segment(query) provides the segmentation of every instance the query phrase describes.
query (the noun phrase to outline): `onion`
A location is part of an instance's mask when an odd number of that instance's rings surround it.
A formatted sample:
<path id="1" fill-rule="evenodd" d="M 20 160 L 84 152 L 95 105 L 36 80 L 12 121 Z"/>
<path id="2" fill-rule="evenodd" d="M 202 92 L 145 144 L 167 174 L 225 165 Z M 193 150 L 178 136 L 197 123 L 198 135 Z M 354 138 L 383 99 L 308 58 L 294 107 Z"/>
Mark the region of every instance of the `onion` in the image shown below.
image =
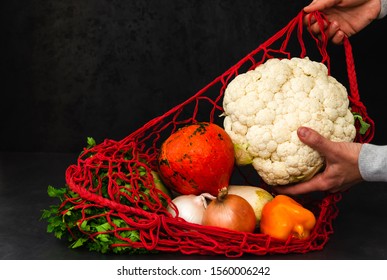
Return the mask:
<path id="1" fill-rule="evenodd" d="M 216 198 L 207 193 L 205 193 L 197 196 L 192 194 L 186 195 L 180 195 L 173 199 L 171 204 L 167 208 L 168 212 L 172 214 L 173 218 L 177 216 L 191 223 L 200 224 L 202 223 L 203 214 L 207 206 L 206 198 L 213 199 Z"/>
<path id="2" fill-rule="evenodd" d="M 269 192 L 262 188 L 254 186 L 244 185 L 230 185 L 228 188 L 228 193 L 230 194 L 234 194 L 238 195 L 242 197 L 248 201 L 252 207 L 255 213 L 256 219 L 256 226 L 259 227 L 260 222 L 262 213 L 262 209 L 265 204 L 273 199 L 273 197 Z"/>
<path id="3" fill-rule="evenodd" d="M 202 225 L 219 227 L 237 231 L 248 232 L 254 232 L 256 225 L 256 218 L 255 213 L 252 207 L 247 200 L 240 196 L 233 194 L 229 194 L 226 186 L 219 191 L 217 198 L 211 201 L 204 212 L 202 219 Z"/>

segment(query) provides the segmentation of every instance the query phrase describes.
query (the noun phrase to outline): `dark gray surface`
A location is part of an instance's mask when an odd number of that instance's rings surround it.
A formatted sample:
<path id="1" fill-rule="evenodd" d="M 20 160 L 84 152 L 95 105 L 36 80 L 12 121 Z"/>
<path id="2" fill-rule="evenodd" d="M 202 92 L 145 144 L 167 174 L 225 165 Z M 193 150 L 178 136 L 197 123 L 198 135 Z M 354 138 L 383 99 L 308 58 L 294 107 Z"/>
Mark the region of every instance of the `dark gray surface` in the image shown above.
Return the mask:
<path id="1" fill-rule="evenodd" d="M 225 256 L 215 256 L 185 255 L 177 253 L 169 254 L 164 253 L 144 255 L 105 255 L 81 249 L 69 249 L 66 242 L 57 239 L 51 234 L 46 233 L 46 223 L 40 220 L 41 210 L 45 209 L 54 202 L 46 193 L 49 184 L 60 188 L 64 183 L 64 172 L 68 165 L 75 163 L 77 154 L 45 153 L 18 153 L 2 152 L 0 158 L 0 259 L 9 260 L 24 260 L 28 259 L 45 260 L 55 259 L 59 260 L 76 259 L 179 259 L 221 259 Z M 243 255 L 242 259 L 338 259 L 362 260 L 367 259 L 387 259 L 387 241 L 385 237 L 387 233 L 387 210 L 386 206 L 387 196 L 387 183 L 363 183 L 352 188 L 350 192 L 346 193 L 338 205 L 340 209 L 339 215 L 334 221 L 334 231 L 323 250 L 311 252 L 304 254 L 296 254 L 265 256 Z"/>

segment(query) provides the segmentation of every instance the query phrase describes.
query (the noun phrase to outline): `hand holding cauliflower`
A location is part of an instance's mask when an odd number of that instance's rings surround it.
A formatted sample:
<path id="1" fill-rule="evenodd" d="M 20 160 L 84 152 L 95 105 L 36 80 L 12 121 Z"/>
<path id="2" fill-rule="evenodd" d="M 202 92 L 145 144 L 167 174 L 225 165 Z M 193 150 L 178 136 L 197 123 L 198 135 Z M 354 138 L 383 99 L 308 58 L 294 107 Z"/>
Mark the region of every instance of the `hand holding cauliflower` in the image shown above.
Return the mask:
<path id="1" fill-rule="evenodd" d="M 295 57 L 291 59 L 270 59 L 253 70 L 238 75 L 230 82 L 225 91 L 223 103 L 224 113 L 224 127 L 234 143 L 236 155 L 236 162 L 240 165 L 252 164 L 262 179 L 269 185 L 283 185 L 307 180 L 317 173 L 324 164 L 324 159 L 319 153 L 301 142 L 297 135 L 297 127 L 304 126 L 312 128 L 325 137 L 333 141 L 354 142 L 356 131 L 354 124 L 354 117 L 349 108 L 349 101 L 346 88 L 333 77 L 329 75 L 327 67 L 322 63 L 312 61 L 308 58 L 299 58 Z"/>

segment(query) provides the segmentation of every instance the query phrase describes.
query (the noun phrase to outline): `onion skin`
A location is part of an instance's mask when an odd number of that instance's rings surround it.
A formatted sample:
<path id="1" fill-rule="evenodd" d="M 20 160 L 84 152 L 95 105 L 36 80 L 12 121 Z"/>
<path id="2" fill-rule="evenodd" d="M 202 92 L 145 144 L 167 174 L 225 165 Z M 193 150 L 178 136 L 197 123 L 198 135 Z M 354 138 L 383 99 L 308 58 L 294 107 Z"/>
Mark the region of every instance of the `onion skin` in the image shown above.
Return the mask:
<path id="1" fill-rule="evenodd" d="M 208 193 L 204 193 L 197 196 L 192 194 L 188 195 L 181 195 L 176 197 L 172 200 L 170 205 L 168 205 L 167 210 L 174 217 L 178 216 L 188 222 L 196 224 L 202 224 L 202 219 L 204 212 L 207 207 L 207 199 L 213 200 L 217 198 Z"/>
<path id="2" fill-rule="evenodd" d="M 227 188 L 222 188 L 219 193 L 217 198 L 211 201 L 204 212 L 202 219 L 202 225 L 208 226 L 212 226 L 243 232 L 254 232 L 256 227 L 256 220 L 255 213 L 253 209 L 247 200 L 237 195 L 227 193 Z"/>
<path id="3" fill-rule="evenodd" d="M 172 204 L 167 207 L 168 212 L 172 214 L 173 218 L 177 216 L 184 219 L 185 221 L 196 224 L 201 224 L 203 215 L 205 210 L 207 206 L 205 198 L 202 194 L 198 196 L 192 194 L 190 195 L 184 195 L 178 196 L 172 200 Z"/>
<path id="4" fill-rule="evenodd" d="M 262 188 L 254 186 L 244 185 L 230 185 L 228 188 L 228 194 L 234 194 L 238 195 L 242 197 L 248 201 L 252 207 L 255 213 L 256 219 L 256 226 L 258 229 L 261 219 L 262 213 L 262 209 L 266 203 L 272 200 L 273 196 L 269 192 Z"/>

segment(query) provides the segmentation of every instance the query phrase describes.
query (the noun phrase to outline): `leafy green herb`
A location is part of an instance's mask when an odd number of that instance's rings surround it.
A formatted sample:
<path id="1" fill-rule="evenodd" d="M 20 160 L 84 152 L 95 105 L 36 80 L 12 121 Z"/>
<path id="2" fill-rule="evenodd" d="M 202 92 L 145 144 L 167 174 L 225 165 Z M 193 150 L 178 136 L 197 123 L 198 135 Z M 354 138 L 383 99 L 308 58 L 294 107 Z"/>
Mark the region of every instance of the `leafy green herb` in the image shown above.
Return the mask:
<path id="1" fill-rule="evenodd" d="M 102 253 L 155 253 L 156 251 L 151 252 L 143 248 L 136 248 L 131 246 L 132 242 L 141 242 L 139 230 L 132 228 L 111 209 L 106 207 L 100 206 L 83 199 L 76 193 L 72 191 L 68 185 L 61 188 L 56 188 L 50 185 L 47 189 L 48 196 L 58 200 L 58 203 L 50 206 L 42 211 L 41 220 L 47 221 L 47 232 L 52 234 L 57 238 L 69 242 L 69 247 L 73 249 L 81 247 L 87 248 L 91 251 L 96 251 Z M 130 165 L 126 164 L 112 167 L 106 162 L 100 164 L 104 167 L 99 167 L 91 171 L 90 186 L 94 190 L 98 189 L 97 194 L 105 198 L 109 198 L 109 187 L 114 179 L 114 185 L 119 188 L 118 197 L 119 195 L 119 202 L 126 205 L 140 207 L 146 211 L 152 211 L 149 206 L 154 204 L 162 207 L 166 207 L 168 194 L 166 191 L 157 198 L 151 195 L 149 187 L 143 185 L 148 175 L 148 171 L 144 166 L 145 162 L 132 161 Z M 137 178 L 136 191 L 133 193 L 133 186 L 121 176 Z M 159 180 L 152 171 L 152 175 L 154 178 L 155 186 L 163 191 L 166 190 Z M 94 147 L 96 144 L 93 138 L 89 137 L 87 139 L 88 148 Z M 127 161 L 134 157 L 130 150 L 122 155 Z M 88 157 L 93 156 L 95 152 L 89 153 Z M 120 176 L 113 176 L 119 173 Z"/>
<path id="2" fill-rule="evenodd" d="M 88 149 L 94 147 L 96 144 L 96 140 L 95 142 L 94 138 L 90 137 L 87 137 L 87 145 L 88 143 L 87 147 Z"/>
<path id="3" fill-rule="evenodd" d="M 362 116 L 358 113 L 353 112 L 353 113 L 355 120 L 358 120 L 360 124 L 359 132 L 362 136 L 363 135 L 366 133 L 370 126 L 370 124 L 369 124 L 363 120 Z"/>
<path id="4" fill-rule="evenodd" d="M 42 211 L 41 220 L 48 222 L 47 233 L 53 233 L 56 238 L 66 240 L 70 243 L 69 247 L 73 249 L 81 247 L 85 247 L 92 251 L 103 253 L 113 252 L 114 253 L 150 253 L 146 250 L 141 248 L 133 248 L 109 232 L 113 229 L 107 220 L 107 216 L 101 215 L 111 210 L 105 208 L 95 207 L 89 207 L 86 212 L 88 217 L 98 217 L 87 220 L 82 220 L 82 212 L 76 209 L 74 204 L 69 201 L 76 203 L 82 202 L 88 204 L 88 202 L 84 201 L 75 193 L 71 191 L 68 187 L 60 188 L 55 188 L 50 185 L 47 192 L 50 197 L 59 199 L 61 203 L 68 201 L 61 209 L 59 205 L 53 205 Z M 140 241 L 139 231 L 135 230 L 126 230 L 119 232 L 120 236 L 127 238 L 134 242 Z M 112 222 L 117 226 L 123 228 L 128 226 L 121 218 L 114 218 Z M 114 244 L 122 244 L 126 246 L 117 247 L 111 246 Z M 94 238 L 90 237 L 95 234 Z"/>

